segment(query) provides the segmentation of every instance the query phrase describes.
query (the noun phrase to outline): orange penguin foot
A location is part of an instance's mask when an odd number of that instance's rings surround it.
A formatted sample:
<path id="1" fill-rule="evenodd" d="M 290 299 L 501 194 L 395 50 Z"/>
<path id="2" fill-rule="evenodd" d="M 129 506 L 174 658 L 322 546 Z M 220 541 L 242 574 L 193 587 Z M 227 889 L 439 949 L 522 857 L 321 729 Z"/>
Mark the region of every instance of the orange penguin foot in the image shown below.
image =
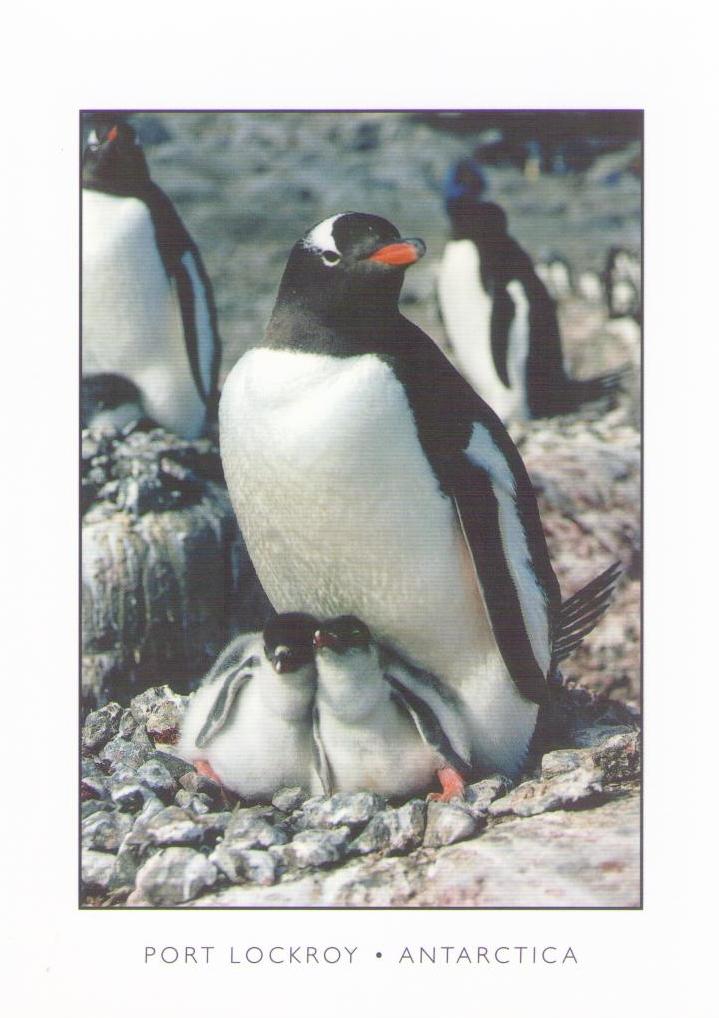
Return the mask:
<path id="1" fill-rule="evenodd" d="M 464 794 L 465 783 L 458 771 L 448 766 L 437 771 L 437 776 L 442 787 L 442 792 L 432 792 L 427 795 L 427 801 L 433 801 L 448 802 L 456 798 L 462 798 Z"/>

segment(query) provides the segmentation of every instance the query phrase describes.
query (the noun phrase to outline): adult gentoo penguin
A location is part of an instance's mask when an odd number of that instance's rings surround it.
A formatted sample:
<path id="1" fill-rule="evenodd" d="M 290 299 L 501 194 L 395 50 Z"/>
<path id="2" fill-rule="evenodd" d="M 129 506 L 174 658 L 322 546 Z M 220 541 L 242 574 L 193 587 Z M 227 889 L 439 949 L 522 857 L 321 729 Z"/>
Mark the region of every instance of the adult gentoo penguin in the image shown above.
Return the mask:
<path id="1" fill-rule="evenodd" d="M 505 212 L 494 203 L 459 199 L 446 203 L 452 226 L 452 240 L 446 245 L 439 273 L 438 296 L 442 318 L 459 366 L 468 381 L 506 423 L 518 419 L 546 417 L 575 411 L 586 403 L 612 395 L 619 386 L 624 369 L 586 380 L 571 379 L 565 371 L 556 305 L 534 267 L 529 256 L 508 233 Z"/>
<path id="2" fill-rule="evenodd" d="M 199 771 L 215 778 L 226 788 L 247 799 L 269 799 L 278 788 L 300 786 L 311 792 L 321 792 L 319 773 L 316 768 L 312 735 L 312 710 L 316 688 L 313 637 L 318 625 L 317 619 L 298 613 L 287 613 L 269 622 L 262 633 L 243 634 L 229 644 L 191 699 L 183 722 L 177 753 L 194 764 Z"/>
<path id="3" fill-rule="evenodd" d="M 460 696 L 478 767 L 514 774 L 521 766 L 557 655 L 583 611 L 565 617 L 540 522 L 535 495 L 520 456 L 498 417 L 453 367 L 430 338 L 400 314 L 397 304 L 405 269 L 425 253 L 423 241 L 402 239 L 394 226 L 381 217 L 351 212 L 332 216 L 306 233 L 290 254 L 263 344 L 245 354 L 229 374 L 220 403 L 220 442 L 224 470 L 235 511 L 261 583 L 277 611 L 299 610 L 324 619 L 347 614 L 361 618 L 376 637 L 415 665 L 434 674 Z"/>
<path id="4" fill-rule="evenodd" d="M 132 127 L 118 117 L 95 117 L 83 152 L 82 183 L 82 374 L 110 374 L 126 376 L 140 390 L 146 414 L 166 428 L 185 438 L 196 438 L 216 411 L 220 348 L 212 288 L 197 248 L 167 195 L 151 179 L 145 156 Z"/>
<path id="5" fill-rule="evenodd" d="M 458 701 L 426 674 L 412 668 L 374 641 L 364 622 L 352 616 L 343 616 L 323 622 L 314 635 L 317 673 L 317 688 L 314 731 L 325 792 L 369 790 L 391 797 L 405 798 L 426 790 L 437 775 L 443 792 L 430 793 L 431 798 L 446 801 L 462 794 L 470 766 L 471 751 Z"/>

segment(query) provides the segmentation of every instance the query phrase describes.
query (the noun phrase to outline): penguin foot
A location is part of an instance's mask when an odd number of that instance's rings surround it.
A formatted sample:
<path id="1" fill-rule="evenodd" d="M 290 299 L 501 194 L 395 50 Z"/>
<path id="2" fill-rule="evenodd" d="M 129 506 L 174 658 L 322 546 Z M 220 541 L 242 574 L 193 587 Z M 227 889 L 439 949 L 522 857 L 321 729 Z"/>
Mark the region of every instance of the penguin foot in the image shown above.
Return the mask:
<path id="1" fill-rule="evenodd" d="M 437 776 L 442 786 L 442 792 L 432 792 L 427 795 L 427 801 L 433 801 L 448 802 L 456 798 L 463 798 L 465 785 L 464 780 L 457 770 L 452 767 L 448 766 L 437 771 Z"/>
<path id="2" fill-rule="evenodd" d="M 214 781 L 220 788 L 223 801 L 226 807 L 231 809 L 239 801 L 239 797 L 233 792 L 225 787 L 221 780 L 207 760 L 194 760 L 194 766 L 197 773 Z"/>

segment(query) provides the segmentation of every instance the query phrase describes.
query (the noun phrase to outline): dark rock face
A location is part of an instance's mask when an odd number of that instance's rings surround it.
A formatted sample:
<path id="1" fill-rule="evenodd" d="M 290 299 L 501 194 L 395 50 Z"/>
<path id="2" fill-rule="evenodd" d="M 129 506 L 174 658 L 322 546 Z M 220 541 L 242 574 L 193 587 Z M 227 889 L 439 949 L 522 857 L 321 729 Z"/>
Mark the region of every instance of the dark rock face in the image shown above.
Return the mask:
<path id="1" fill-rule="evenodd" d="M 127 435 L 84 433 L 82 470 L 84 509 L 82 535 L 83 701 L 88 708 L 129 696 L 170 673 L 186 686 L 208 668 L 227 640 L 239 630 L 259 627 L 270 609 L 252 570 L 224 484 L 218 450 L 209 440 L 184 441 L 160 429 Z M 167 703 L 152 725 L 157 741 L 171 743 L 176 736 L 176 712 Z"/>

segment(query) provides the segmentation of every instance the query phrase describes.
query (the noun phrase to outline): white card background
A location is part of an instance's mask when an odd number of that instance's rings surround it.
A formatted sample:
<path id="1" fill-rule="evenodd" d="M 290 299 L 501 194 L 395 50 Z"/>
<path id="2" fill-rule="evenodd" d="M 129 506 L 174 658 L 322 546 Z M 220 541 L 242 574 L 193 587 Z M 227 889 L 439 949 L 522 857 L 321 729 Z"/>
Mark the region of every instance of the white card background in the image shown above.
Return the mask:
<path id="1" fill-rule="evenodd" d="M 712 795 L 717 704 L 717 559 L 716 410 L 717 406 L 716 99 L 714 33 L 701 4 L 515 2 L 510 5 L 365 2 L 360 5 L 306 3 L 248 10 L 239 4 L 125 3 L 106 10 L 90 3 L 14 14 L 4 39 L 2 135 L 2 374 L 4 651 L 2 717 L 6 740 L 0 897 L 3 904 L 2 985 L 11 1014 L 32 1015 L 285 1015 L 300 1016 L 575 1015 L 708 1015 L 714 1011 L 712 950 L 717 856 Z M 78 911 L 76 901 L 77 555 L 78 108 L 307 108 L 372 108 L 645 108 L 645 203 L 646 566 L 645 575 L 645 906 L 643 911 Z M 422 946 L 571 946 L 579 964 L 410 965 L 396 962 L 405 946 Z M 230 965 L 229 952 L 254 945 L 357 946 L 352 966 Z M 145 946 L 214 946 L 212 964 L 144 964 Z"/>

